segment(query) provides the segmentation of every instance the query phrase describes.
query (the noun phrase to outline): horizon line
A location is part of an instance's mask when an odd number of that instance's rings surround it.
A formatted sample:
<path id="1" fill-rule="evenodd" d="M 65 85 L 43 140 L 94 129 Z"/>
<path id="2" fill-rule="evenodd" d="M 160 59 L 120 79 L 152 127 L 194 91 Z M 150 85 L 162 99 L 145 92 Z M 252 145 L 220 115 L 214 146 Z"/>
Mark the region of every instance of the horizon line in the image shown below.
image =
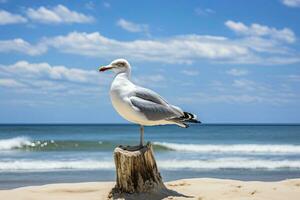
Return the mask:
<path id="1" fill-rule="evenodd" d="M 137 125 L 139 124 L 129 123 L 74 123 L 72 122 L 68 123 L 62 122 L 55 122 L 51 123 L 45 122 L 47 123 L 0 123 L 0 126 L 7 125 Z M 222 122 L 218 123 L 209 123 L 193 124 L 189 124 L 193 126 L 210 125 L 300 125 L 300 122 L 296 123 L 285 123 L 267 122 L 226 122 Z M 161 126 L 168 126 L 168 125 L 158 125 Z"/>

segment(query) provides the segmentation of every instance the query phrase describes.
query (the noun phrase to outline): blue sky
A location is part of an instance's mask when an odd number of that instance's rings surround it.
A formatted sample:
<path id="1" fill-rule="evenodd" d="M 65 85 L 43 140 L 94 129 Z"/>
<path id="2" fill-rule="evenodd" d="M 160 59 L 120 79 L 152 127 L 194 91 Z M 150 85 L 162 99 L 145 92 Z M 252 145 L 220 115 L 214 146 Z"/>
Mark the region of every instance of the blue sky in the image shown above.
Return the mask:
<path id="1" fill-rule="evenodd" d="M 126 1 L 27 1 L 0 0 L 0 123 L 126 123 L 112 108 L 108 93 L 113 74 L 101 74 L 97 72 L 98 66 L 110 63 L 115 58 L 125 58 L 131 63 L 133 70 L 132 78 L 136 83 L 155 90 L 170 102 L 198 115 L 204 123 L 300 123 L 300 47 L 299 43 L 300 29 L 300 0 L 238 1 Z"/>

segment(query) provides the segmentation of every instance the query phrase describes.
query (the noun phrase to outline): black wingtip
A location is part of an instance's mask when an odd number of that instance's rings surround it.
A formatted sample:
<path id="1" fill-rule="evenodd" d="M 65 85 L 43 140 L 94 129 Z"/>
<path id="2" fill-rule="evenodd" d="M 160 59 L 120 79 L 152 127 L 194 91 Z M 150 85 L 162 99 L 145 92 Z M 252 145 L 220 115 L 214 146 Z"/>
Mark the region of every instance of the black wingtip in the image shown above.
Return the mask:
<path id="1" fill-rule="evenodd" d="M 201 124 L 202 122 L 198 120 L 192 119 L 184 121 L 190 123 L 197 123 Z"/>

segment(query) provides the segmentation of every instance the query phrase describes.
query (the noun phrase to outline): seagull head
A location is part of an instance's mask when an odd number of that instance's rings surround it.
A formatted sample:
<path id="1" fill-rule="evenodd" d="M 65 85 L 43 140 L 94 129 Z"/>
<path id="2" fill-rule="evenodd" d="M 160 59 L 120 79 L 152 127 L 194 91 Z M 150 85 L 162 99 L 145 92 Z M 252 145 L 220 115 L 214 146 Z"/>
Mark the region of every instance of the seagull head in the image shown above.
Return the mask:
<path id="1" fill-rule="evenodd" d="M 113 70 L 116 74 L 124 72 L 126 73 L 130 73 L 131 67 L 129 63 L 126 59 L 117 59 L 113 61 L 108 65 L 106 66 L 101 66 L 99 69 L 100 72 L 103 72 L 109 70 Z"/>

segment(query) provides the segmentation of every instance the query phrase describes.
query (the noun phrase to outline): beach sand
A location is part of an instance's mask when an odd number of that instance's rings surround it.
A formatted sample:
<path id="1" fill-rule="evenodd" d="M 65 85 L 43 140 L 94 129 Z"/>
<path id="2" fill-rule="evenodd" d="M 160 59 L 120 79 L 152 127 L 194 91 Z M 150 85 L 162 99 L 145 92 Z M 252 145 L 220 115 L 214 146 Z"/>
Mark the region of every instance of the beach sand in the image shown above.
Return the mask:
<path id="1" fill-rule="evenodd" d="M 165 183 L 165 184 L 169 190 L 158 194 L 152 194 L 128 195 L 123 198 L 128 199 L 181 199 L 212 200 L 216 199 L 221 200 L 247 199 L 256 200 L 300 200 L 300 179 L 293 179 L 276 182 L 242 181 L 205 178 L 199 179 L 183 179 Z M 115 183 L 113 182 L 90 182 L 86 183 L 48 184 L 50 185 L 24 187 L 10 190 L 0 190 L 0 199 L 7 200 L 59 200 L 96 200 L 107 199 L 110 191 Z"/>

